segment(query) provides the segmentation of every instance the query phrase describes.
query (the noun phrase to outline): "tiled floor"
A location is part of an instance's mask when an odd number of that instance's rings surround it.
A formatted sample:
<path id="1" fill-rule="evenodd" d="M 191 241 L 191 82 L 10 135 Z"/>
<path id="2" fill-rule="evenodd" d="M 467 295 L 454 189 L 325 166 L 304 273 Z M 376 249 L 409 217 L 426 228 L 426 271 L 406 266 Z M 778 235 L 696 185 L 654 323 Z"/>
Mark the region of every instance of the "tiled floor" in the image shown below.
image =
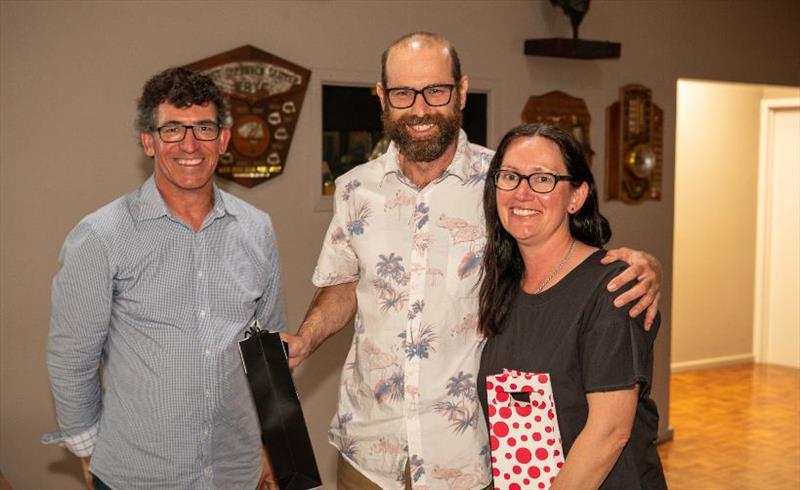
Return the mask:
<path id="1" fill-rule="evenodd" d="M 674 430 L 674 440 L 660 445 L 659 449 L 670 490 L 730 489 L 743 490 L 800 489 L 800 370 L 769 365 L 745 365 L 673 374 L 671 378 L 670 424 Z"/>

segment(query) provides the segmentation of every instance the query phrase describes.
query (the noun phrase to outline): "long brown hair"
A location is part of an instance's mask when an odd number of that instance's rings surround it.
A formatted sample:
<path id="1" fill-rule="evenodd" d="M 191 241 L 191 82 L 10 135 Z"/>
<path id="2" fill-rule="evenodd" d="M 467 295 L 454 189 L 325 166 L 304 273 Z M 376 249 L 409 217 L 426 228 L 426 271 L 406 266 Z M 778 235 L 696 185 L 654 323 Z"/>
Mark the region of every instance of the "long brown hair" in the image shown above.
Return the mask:
<path id="1" fill-rule="evenodd" d="M 487 239 L 482 270 L 482 278 L 479 295 L 479 328 L 482 334 L 488 337 L 497 334 L 511 307 L 520 285 L 525 268 L 516 240 L 503 228 L 498 215 L 494 177 L 501 165 L 509 144 L 520 138 L 543 137 L 555 143 L 559 148 L 573 186 L 579 186 L 585 181 L 588 186 L 588 195 L 581 209 L 569 216 L 570 235 L 577 240 L 592 246 L 601 247 L 610 240 L 611 230 L 607 219 L 600 213 L 596 186 L 581 145 L 571 134 L 551 125 L 534 123 L 517 126 L 505 134 L 490 164 L 484 189 L 483 200 Z"/>

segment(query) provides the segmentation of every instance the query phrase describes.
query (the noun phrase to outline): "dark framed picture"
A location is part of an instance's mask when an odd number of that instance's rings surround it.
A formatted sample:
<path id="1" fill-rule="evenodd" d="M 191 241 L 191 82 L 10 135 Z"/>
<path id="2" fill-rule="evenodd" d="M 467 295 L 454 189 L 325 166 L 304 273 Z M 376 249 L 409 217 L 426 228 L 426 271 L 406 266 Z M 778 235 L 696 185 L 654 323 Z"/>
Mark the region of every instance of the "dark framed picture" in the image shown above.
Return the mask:
<path id="1" fill-rule="evenodd" d="M 322 111 L 323 115 L 322 134 L 322 195 L 334 194 L 335 188 L 334 180 L 354 167 L 379 156 L 385 152 L 389 145 L 389 140 L 383 136 L 381 118 L 382 110 L 374 86 L 322 85 Z M 479 92 L 470 92 L 467 96 L 467 101 L 463 116 L 462 127 L 469 137 L 470 142 L 486 146 L 487 142 L 487 116 L 488 94 Z"/>

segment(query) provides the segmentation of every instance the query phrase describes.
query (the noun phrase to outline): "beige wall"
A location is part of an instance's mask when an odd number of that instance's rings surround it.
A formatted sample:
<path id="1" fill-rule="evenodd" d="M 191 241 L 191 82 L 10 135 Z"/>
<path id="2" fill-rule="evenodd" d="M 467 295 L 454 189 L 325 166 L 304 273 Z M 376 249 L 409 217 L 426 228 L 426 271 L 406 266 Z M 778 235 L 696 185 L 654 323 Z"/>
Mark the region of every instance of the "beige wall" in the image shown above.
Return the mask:
<path id="1" fill-rule="evenodd" d="M 252 44 L 311 69 L 313 75 L 284 176 L 249 190 L 229 184 L 224 187 L 272 214 L 279 238 L 290 322 L 294 329 L 301 319 L 313 290 L 309 280 L 330 213 L 317 211 L 321 149 L 320 80 L 365 81 L 377 79 L 379 54 L 388 42 L 411 30 L 439 31 L 455 43 L 474 85 L 490 91 L 490 143 L 495 144 L 504 130 L 514 125 L 528 96 L 558 89 L 585 99 L 595 120 L 590 136 L 597 154 L 596 177 L 603 183 L 604 109 L 616 99 L 619 86 L 636 81 L 650 87 L 665 116 L 664 201 L 632 206 L 603 203 L 615 231 L 614 245 L 624 244 L 654 252 L 664 262 L 663 328 L 658 341 L 655 396 L 661 407 L 663 432 L 667 414 L 672 267 L 673 176 L 676 79 L 685 77 L 798 85 L 800 4 L 792 0 L 770 3 L 755 0 L 728 3 L 699 1 L 595 2 L 581 27 L 582 37 L 622 42 L 622 60 L 586 61 L 525 57 L 521 47 L 526 38 L 570 35 L 568 20 L 546 1 L 399 2 L 331 1 L 287 2 L 0 2 L 0 269 L 0 355 L 0 469 L 17 489 L 78 488 L 77 463 L 61 449 L 38 444 L 41 433 L 56 426 L 44 367 L 50 284 L 61 242 L 68 231 L 83 215 L 137 186 L 150 172 L 150 164 L 141 154 L 131 128 L 134 102 L 145 79 L 166 66 L 191 62 L 244 44 Z M 349 340 L 344 333 L 323 347 L 296 375 L 324 479 L 332 483 L 334 452 L 325 442 L 326 426 L 334 408 L 337 379 Z"/>
<path id="2" fill-rule="evenodd" d="M 676 146 L 672 326 L 672 368 L 679 370 L 753 361 L 753 334 L 759 165 L 760 107 L 762 99 L 797 95 L 797 89 L 749 84 L 682 80 L 678 84 Z"/>

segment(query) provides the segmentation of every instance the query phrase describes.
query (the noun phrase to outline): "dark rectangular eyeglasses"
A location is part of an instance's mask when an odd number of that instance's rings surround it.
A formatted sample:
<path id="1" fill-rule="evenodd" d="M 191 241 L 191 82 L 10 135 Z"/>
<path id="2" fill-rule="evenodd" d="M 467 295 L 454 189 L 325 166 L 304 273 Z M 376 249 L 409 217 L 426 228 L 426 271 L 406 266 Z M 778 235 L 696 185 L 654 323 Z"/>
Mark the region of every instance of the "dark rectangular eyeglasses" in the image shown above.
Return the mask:
<path id="1" fill-rule="evenodd" d="M 403 109 L 408 108 L 414 105 L 417 95 L 421 94 L 426 104 L 432 107 L 438 107 L 448 105 L 452 96 L 452 92 L 455 86 L 454 84 L 433 84 L 418 90 L 410 87 L 396 87 L 386 89 L 387 98 L 391 107 L 398 109 Z"/>
<path id="2" fill-rule="evenodd" d="M 160 137 L 163 142 L 173 143 L 183 141 L 186 135 L 187 129 L 191 129 L 196 140 L 201 141 L 211 141 L 216 140 L 220 132 L 220 125 L 216 123 L 207 122 L 204 122 L 193 125 L 166 124 L 156 129 Z"/>
<path id="3" fill-rule="evenodd" d="M 568 175 L 560 175 L 552 173 L 542 172 L 538 172 L 526 175 L 509 170 L 500 169 L 495 171 L 493 175 L 495 187 L 501 190 L 510 191 L 517 189 L 523 180 L 527 182 L 531 190 L 537 193 L 545 194 L 553 191 L 557 183 L 561 181 L 573 181 L 573 177 Z"/>

